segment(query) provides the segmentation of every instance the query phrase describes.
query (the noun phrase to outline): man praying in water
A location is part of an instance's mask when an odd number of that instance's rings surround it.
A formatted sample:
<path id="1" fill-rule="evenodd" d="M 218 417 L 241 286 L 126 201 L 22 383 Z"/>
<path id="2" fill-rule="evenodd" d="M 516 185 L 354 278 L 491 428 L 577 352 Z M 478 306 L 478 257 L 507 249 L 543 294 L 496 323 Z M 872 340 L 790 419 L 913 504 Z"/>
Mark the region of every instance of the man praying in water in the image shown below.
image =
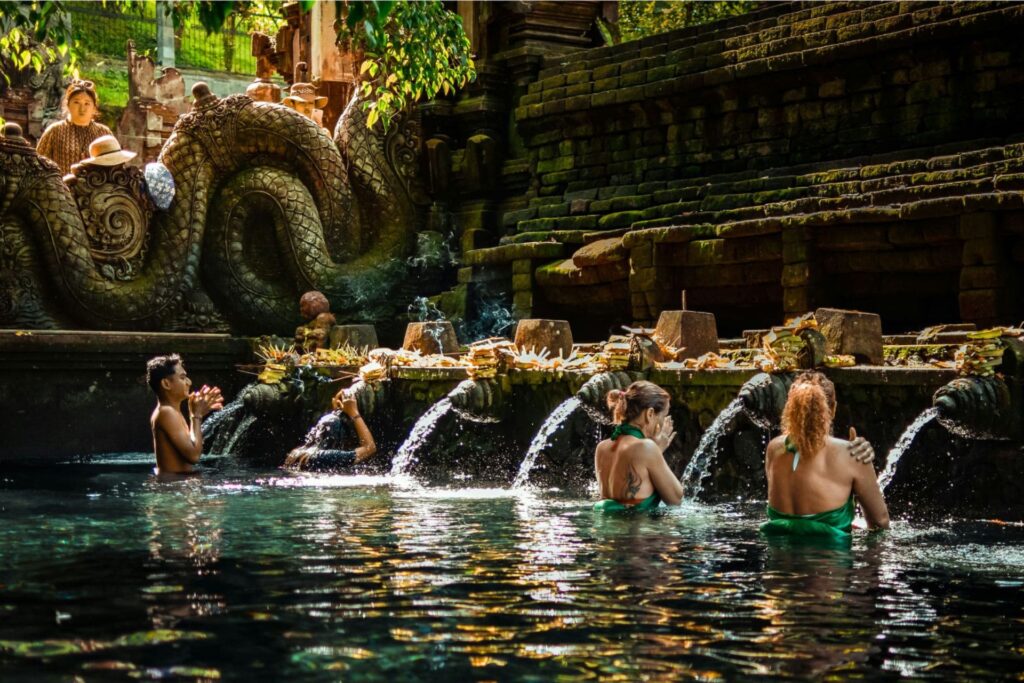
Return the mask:
<path id="1" fill-rule="evenodd" d="M 180 357 L 176 354 L 152 358 L 147 364 L 147 382 L 158 398 L 158 403 L 151 416 L 151 422 L 157 474 L 176 473 L 189 473 L 200 458 L 203 445 L 202 420 L 208 413 L 223 408 L 223 398 L 219 388 L 204 385 L 200 390 L 190 393 L 191 383 Z M 181 410 L 181 405 L 185 400 L 188 405 L 189 419 L 186 423 Z"/>

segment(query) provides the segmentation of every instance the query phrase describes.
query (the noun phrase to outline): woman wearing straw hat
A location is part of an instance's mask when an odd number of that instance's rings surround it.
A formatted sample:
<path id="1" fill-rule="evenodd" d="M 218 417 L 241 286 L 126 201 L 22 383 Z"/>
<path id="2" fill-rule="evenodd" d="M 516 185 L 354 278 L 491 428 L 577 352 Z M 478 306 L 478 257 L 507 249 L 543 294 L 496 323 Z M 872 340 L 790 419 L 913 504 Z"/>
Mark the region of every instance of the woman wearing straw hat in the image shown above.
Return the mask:
<path id="1" fill-rule="evenodd" d="M 40 138 L 37 145 L 38 153 L 54 161 L 63 173 L 67 174 L 73 164 L 87 157 L 90 143 L 101 136 L 113 134 L 110 129 L 94 120 L 98 112 L 98 100 L 94 85 L 91 81 L 75 80 L 68 87 L 62 100 L 62 110 L 65 114 L 65 119 L 50 125 Z"/>

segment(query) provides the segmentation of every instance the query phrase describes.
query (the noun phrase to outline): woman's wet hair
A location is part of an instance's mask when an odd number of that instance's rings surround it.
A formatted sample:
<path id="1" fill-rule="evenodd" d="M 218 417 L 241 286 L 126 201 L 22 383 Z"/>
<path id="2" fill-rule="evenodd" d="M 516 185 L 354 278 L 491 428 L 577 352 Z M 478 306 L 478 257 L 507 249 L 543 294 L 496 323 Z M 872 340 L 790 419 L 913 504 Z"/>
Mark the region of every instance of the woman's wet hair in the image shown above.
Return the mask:
<path id="1" fill-rule="evenodd" d="M 832 429 L 832 422 L 836 404 L 835 385 L 819 371 L 806 371 L 796 378 L 790 388 L 782 416 L 782 431 L 796 447 L 798 452 L 808 457 L 817 453 L 825 446 Z"/>
<path id="2" fill-rule="evenodd" d="M 161 380 L 174 374 L 181 361 L 179 354 L 170 354 L 170 355 L 154 357 L 147 362 L 146 370 L 147 374 L 147 382 L 153 392 L 159 394 Z"/>
<path id="3" fill-rule="evenodd" d="M 614 421 L 619 423 L 630 422 L 638 417 L 650 407 L 659 415 L 668 407 L 670 400 L 669 393 L 652 382 L 640 380 L 633 383 L 623 391 L 617 389 L 609 391 L 606 397 L 607 404 L 612 413 Z"/>

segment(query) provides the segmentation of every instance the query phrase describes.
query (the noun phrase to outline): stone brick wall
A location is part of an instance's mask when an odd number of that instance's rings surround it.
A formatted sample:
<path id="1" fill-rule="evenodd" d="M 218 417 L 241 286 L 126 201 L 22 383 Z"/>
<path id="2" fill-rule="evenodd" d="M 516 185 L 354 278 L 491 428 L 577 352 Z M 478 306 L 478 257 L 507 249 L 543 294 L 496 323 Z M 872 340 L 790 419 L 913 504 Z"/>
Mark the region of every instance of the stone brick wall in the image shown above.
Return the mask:
<path id="1" fill-rule="evenodd" d="M 537 196 L 550 197 L 596 189 L 597 224 L 581 219 L 559 223 L 558 227 L 620 227 L 633 223 L 648 207 L 662 202 L 653 196 L 667 180 L 749 170 L 775 168 L 1018 132 L 1016 113 L 1024 102 L 1024 54 L 1018 36 L 1024 24 L 1024 7 L 1009 3 L 837 3 L 808 7 L 712 33 L 676 32 L 609 48 L 580 52 L 541 72 L 515 110 L 517 125 L 530 152 Z M 517 218 L 553 218 L 529 210 Z M 519 227 L 525 229 L 552 225 L 544 222 Z"/>
<path id="2" fill-rule="evenodd" d="M 1024 50 L 1017 36 L 1024 25 L 1024 5 L 1009 3 L 773 3 L 762 10 L 697 30 L 679 31 L 613 47 L 583 51 L 549 61 L 513 111 L 529 164 L 528 191 L 516 202 L 506 201 L 501 220 L 502 246 L 468 252 L 466 282 L 504 261 L 499 251 L 514 244 L 518 250 L 513 302 L 518 316 L 577 310 L 591 301 L 624 301 L 634 322 L 650 323 L 665 308 L 678 308 L 683 290 L 690 308 L 713 311 L 726 331 L 773 323 L 821 305 L 854 306 L 881 312 L 888 329 L 903 329 L 961 318 L 987 324 L 1022 314 L 1016 266 L 1024 259 L 1020 189 L 1024 187 L 1024 129 L 1017 114 L 1024 102 Z M 627 268 L 598 270 L 574 257 L 581 246 L 616 236 L 629 253 Z"/>

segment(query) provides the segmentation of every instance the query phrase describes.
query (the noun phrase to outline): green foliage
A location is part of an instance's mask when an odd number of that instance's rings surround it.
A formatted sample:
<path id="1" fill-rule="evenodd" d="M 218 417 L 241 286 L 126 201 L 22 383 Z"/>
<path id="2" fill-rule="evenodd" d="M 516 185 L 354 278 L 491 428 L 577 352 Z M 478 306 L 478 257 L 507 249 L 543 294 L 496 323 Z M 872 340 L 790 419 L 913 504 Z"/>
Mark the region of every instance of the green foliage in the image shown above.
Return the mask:
<path id="1" fill-rule="evenodd" d="M 226 27 L 244 26 L 246 31 L 255 30 L 267 33 L 275 33 L 283 21 L 271 18 L 280 16 L 280 10 L 284 3 L 284 0 L 244 0 L 222 1 L 198 0 L 177 0 L 172 6 L 172 19 L 176 30 L 193 25 L 201 27 L 208 35 L 222 31 Z M 304 11 L 308 11 L 307 3 L 301 3 Z"/>
<path id="2" fill-rule="evenodd" d="M 84 55 L 79 66 L 81 77 L 92 81 L 95 86 L 100 105 L 100 121 L 109 127 L 114 128 L 129 100 L 128 81 L 123 65 L 113 64 L 108 60 L 98 59 L 89 55 Z"/>
<path id="3" fill-rule="evenodd" d="M 363 50 L 364 56 L 360 69 L 364 109 L 368 111 L 367 126 L 372 127 L 378 123 L 386 130 L 396 115 L 424 97 L 430 99 L 441 93 L 447 96 L 474 79 L 476 75 L 469 42 L 462 25 L 461 17 L 445 8 L 442 2 L 436 0 L 420 1 L 400 0 L 396 2 L 379 1 L 339 3 L 344 21 L 338 24 L 338 44 L 348 49 Z"/>
<path id="4" fill-rule="evenodd" d="M 758 3 L 748 0 L 705 1 L 701 0 L 619 0 L 618 7 L 619 19 L 617 27 L 612 27 L 599 23 L 602 34 L 609 44 L 634 40 L 677 29 L 703 24 L 720 19 L 745 13 L 755 8 Z"/>
<path id="5" fill-rule="evenodd" d="M 66 2 L 55 1 L 37 2 L 20 2 L 16 0 L 5 0 L 0 3 L 0 67 L 5 84 L 10 84 L 12 73 L 30 68 L 37 72 L 64 57 L 68 58 L 66 64 L 68 71 L 74 73 L 77 59 L 70 18 L 66 10 Z"/>
<path id="6" fill-rule="evenodd" d="M 336 3 L 344 20 L 337 27 L 339 45 L 364 52 L 364 59 L 361 66 L 362 90 L 370 128 L 379 123 L 386 129 L 396 115 L 421 99 L 450 94 L 476 77 L 469 41 L 458 15 L 446 9 L 440 0 L 370 0 Z M 61 56 L 68 55 L 68 71 L 73 73 L 82 48 L 73 35 L 68 1 L 24 2 L 0 0 L 0 51 L 5 78 L 9 69 L 34 68 L 37 72 Z M 246 18 L 276 13 L 282 3 L 278 0 L 235 0 L 224 2 L 205 0 L 178 0 L 172 9 L 175 26 L 186 27 L 190 21 L 197 21 L 209 35 Z M 100 5 L 142 15 L 155 11 L 152 3 L 141 0 L 104 0 Z M 300 0 L 300 7 L 306 12 L 316 4 L 311 0 Z M 232 54 L 222 54 L 222 61 L 235 63 L 232 46 L 226 46 Z M 143 51 L 150 46 L 137 44 Z"/>

